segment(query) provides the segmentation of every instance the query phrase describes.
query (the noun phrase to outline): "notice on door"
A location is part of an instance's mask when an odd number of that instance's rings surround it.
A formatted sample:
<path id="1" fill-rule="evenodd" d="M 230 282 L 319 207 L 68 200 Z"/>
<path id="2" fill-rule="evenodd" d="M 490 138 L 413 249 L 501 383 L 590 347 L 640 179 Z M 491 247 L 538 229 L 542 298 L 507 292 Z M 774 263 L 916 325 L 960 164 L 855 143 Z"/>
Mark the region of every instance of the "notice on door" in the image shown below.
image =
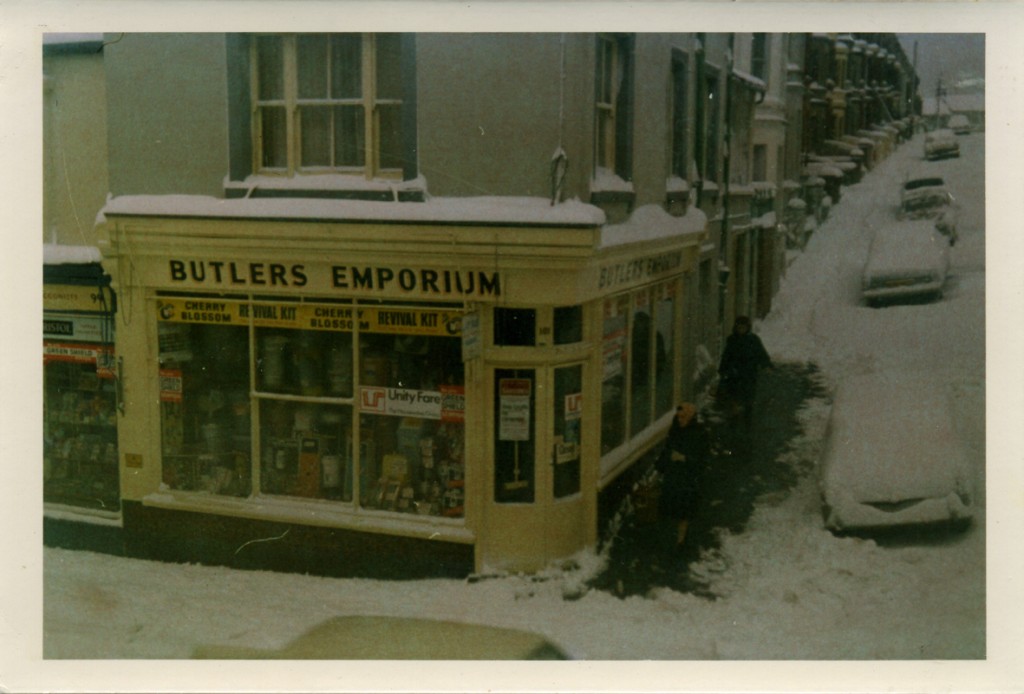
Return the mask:
<path id="1" fill-rule="evenodd" d="M 499 439 L 503 441 L 528 441 L 530 437 L 530 427 L 531 411 L 530 396 L 533 382 L 529 379 L 499 379 Z"/>

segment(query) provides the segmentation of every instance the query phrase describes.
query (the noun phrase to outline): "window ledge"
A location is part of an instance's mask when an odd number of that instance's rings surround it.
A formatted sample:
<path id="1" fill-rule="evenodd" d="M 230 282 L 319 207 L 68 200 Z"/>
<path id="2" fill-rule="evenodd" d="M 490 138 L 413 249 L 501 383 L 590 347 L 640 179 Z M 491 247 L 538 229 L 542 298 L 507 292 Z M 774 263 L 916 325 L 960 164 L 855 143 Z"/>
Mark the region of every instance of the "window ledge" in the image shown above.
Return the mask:
<path id="1" fill-rule="evenodd" d="M 358 175 L 332 174 L 311 174 L 307 175 L 289 176 L 252 175 L 241 181 L 224 181 L 225 197 L 229 199 L 248 198 L 304 198 L 412 202 L 423 202 L 426 198 L 426 181 L 421 177 L 407 181 L 384 179 L 367 179 Z"/>
<path id="2" fill-rule="evenodd" d="M 465 527 L 465 519 L 452 519 L 376 510 L 361 510 L 346 502 L 309 499 L 299 499 L 261 496 L 250 498 L 225 497 L 201 493 L 166 490 L 147 495 L 142 501 L 143 505 L 163 509 L 187 511 L 311 526 L 339 528 L 356 531 L 470 544 L 476 541 L 475 533 Z"/>

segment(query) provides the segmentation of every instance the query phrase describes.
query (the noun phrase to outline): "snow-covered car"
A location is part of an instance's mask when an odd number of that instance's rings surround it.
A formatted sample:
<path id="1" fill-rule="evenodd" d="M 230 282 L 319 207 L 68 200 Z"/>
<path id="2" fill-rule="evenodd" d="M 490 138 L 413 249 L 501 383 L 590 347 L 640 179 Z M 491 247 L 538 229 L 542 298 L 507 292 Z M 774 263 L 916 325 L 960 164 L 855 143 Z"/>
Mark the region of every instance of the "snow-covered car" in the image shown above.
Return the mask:
<path id="1" fill-rule="evenodd" d="M 966 115 L 960 114 L 955 114 L 949 117 L 947 125 L 950 130 L 957 135 L 963 135 L 970 134 L 971 130 L 971 125 L 969 120 Z"/>
<path id="2" fill-rule="evenodd" d="M 821 468 L 822 510 L 826 527 L 834 532 L 904 525 L 947 523 L 965 529 L 974 513 L 975 479 L 954 426 L 947 392 L 935 378 L 903 373 L 894 375 L 876 374 L 848 379 L 839 386 L 831 410 Z"/>
<path id="3" fill-rule="evenodd" d="M 952 130 L 946 129 L 940 129 L 925 134 L 924 153 L 926 159 L 931 160 L 952 157 L 959 157 L 959 145 Z"/>
<path id="4" fill-rule="evenodd" d="M 937 230 L 948 239 L 950 245 L 954 245 L 958 239 L 957 226 L 959 214 L 959 208 L 954 197 L 948 189 L 943 178 L 939 176 L 925 174 L 908 178 L 904 183 L 900 192 L 900 204 L 897 217 L 903 220 L 933 220 Z"/>
<path id="5" fill-rule="evenodd" d="M 895 222 L 877 229 L 872 239 L 862 275 L 862 296 L 869 306 L 906 299 L 921 297 L 941 298 L 949 267 L 949 242 L 937 231 L 932 220 Z"/>

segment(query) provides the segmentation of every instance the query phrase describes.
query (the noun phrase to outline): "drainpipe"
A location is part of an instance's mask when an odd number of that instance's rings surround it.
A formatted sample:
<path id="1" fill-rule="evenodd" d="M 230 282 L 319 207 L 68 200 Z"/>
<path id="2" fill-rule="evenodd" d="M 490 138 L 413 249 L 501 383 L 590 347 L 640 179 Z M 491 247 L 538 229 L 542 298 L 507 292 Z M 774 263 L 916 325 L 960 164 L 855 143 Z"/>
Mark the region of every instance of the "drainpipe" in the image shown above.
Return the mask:
<path id="1" fill-rule="evenodd" d="M 720 320 L 722 335 L 725 331 L 726 301 L 728 294 L 728 280 L 731 273 L 728 264 L 728 252 L 730 225 L 730 172 L 732 116 L 732 104 L 735 34 L 730 32 L 728 39 L 728 50 L 726 58 L 726 75 L 724 101 L 723 159 L 721 188 L 722 202 L 722 219 L 719 248 L 720 288 Z"/>

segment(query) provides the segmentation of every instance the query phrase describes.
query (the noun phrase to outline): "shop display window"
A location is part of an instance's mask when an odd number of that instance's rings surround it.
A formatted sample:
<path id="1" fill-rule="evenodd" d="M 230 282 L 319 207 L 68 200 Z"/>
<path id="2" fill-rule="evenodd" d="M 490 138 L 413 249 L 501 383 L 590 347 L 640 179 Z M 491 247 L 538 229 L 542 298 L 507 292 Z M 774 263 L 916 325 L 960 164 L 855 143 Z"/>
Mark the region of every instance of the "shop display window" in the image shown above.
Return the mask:
<path id="1" fill-rule="evenodd" d="M 464 373 L 461 355 L 460 312 L 446 308 L 344 304 L 168 298 L 158 302 L 160 347 L 164 483 L 173 489 L 239 496 L 264 494 L 355 503 L 366 509 L 456 518 L 464 515 Z"/>
<path id="2" fill-rule="evenodd" d="M 554 496 L 558 499 L 580 492 L 580 474 L 582 415 L 583 366 L 578 364 L 557 368 L 554 372 L 554 401 L 553 405 L 555 442 L 554 465 Z"/>
<path id="3" fill-rule="evenodd" d="M 629 354 L 628 341 L 628 297 L 618 296 L 605 300 L 604 305 L 602 356 L 603 373 L 602 380 L 601 450 L 603 455 L 624 443 L 625 439 L 626 406 L 624 402 L 626 365 Z"/>
<path id="4" fill-rule="evenodd" d="M 675 308 L 675 283 L 668 283 L 655 290 L 660 296 L 655 303 L 654 312 L 656 345 L 655 364 L 655 414 L 656 418 L 673 409 L 674 403 L 673 389 L 676 378 L 673 359 L 675 346 L 674 342 Z"/>
<path id="5" fill-rule="evenodd" d="M 262 456 L 260 487 L 264 493 L 281 495 L 349 501 L 353 499 L 352 423 L 352 408 L 326 405 L 264 399 L 260 403 L 260 437 Z"/>
<path id="6" fill-rule="evenodd" d="M 109 357 L 109 349 L 92 345 L 49 345 L 44 345 L 44 445 L 43 449 L 44 501 L 119 512 L 120 505 L 115 386 L 112 373 L 102 368 L 102 362 Z"/>
<path id="7" fill-rule="evenodd" d="M 457 518 L 464 515 L 464 377 L 460 338 L 428 334 L 430 330 L 413 331 L 412 326 L 432 317 L 435 312 L 406 309 L 394 312 L 385 320 L 373 321 L 377 331 L 360 334 L 359 366 L 360 400 L 360 499 L 362 507 Z M 402 326 L 407 333 L 384 332 Z"/>
<path id="8" fill-rule="evenodd" d="M 631 397 L 630 432 L 633 437 L 648 426 L 651 422 L 653 322 L 651 316 L 650 294 L 647 289 L 634 293 L 632 298 L 631 345 L 631 378 L 630 385 Z"/>
<path id="9" fill-rule="evenodd" d="M 496 307 L 493 312 L 494 318 L 494 344 L 501 346 L 536 346 L 536 309 L 529 309 Z"/>
<path id="10" fill-rule="evenodd" d="M 583 307 L 579 305 L 564 307 L 555 307 L 553 314 L 554 344 L 558 345 L 579 343 L 583 340 Z"/>
<path id="11" fill-rule="evenodd" d="M 248 496 L 251 491 L 251 421 L 250 416 L 248 331 L 245 327 L 163 322 L 159 324 L 163 482 L 172 489 L 236 496 Z"/>
<path id="12" fill-rule="evenodd" d="M 675 373 L 675 354 L 678 347 L 675 338 L 675 322 L 677 282 L 670 282 L 604 300 L 603 341 L 603 368 L 601 426 L 601 450 L 603 456 L 626 442 L 627 437 L 636 437 L 656 420 L 674 407 L 674 387 L 679 375 Z"/>

